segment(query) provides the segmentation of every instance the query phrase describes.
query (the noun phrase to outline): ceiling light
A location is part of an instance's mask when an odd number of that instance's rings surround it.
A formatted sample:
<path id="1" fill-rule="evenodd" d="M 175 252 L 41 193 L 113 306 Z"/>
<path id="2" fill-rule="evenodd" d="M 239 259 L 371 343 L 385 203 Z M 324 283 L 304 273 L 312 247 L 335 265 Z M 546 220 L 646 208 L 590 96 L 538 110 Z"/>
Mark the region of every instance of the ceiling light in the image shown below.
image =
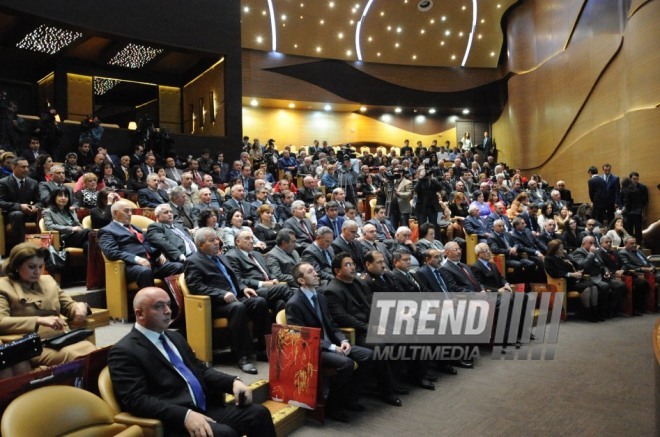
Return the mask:
<path id="1" fill-rule="evenodd" d="M 349 20 L 349 24 L 352 25 L 355 23 L 354 20 Z"/>
<path id="2" fill-rule="evenodd" d="M 361 106 L 360 108 L 360 112 L 366 112 L 367 110 L 368 109 L 364 106 Z"/>
<path id="3" fill-rule="evenodd" d="M 383 11 L 381 11 L 380 14 L 381 17 L 385 15 L 385 12 Z"/>
<path id="4" fill-rule="evenodd" d="M 322 18 L 320 21 L 321 26 L 322 25 L 324 24 L 324 20 Z"/>
<path id="5" fill-rule="evenodd" d="M 477 37 L 479 39 L 483 38 L 482 37 L 482 34 L 478 34 Z"/>
<path id="6" fill-rule="evenodd" d="M 358 3 L 356 3 L 355 6 L 356 9 L 359 9 L 360 8 L 360 4 Z"/>
<path id="7" fill-rule="evenodd" d="M 446 30 L 445 33 L 446 36 L 450 36 L 451 32 L 450 30 Z"/>
<path id="8" fill-rule="evenodd" d="M 282 22 L 283 21 L 286 21 L 287 17 L 287 16 L 283 14 L 281 17 Z"/>
<path id="9" fill-rule="evenodd" d="M 379 57 L 381 56 L 381 52 L 377 52 L 376 56 L 377 54 L 377 57 Z"/>
<path id="10" fill-rule="evenodd" d="M 288 107 L 292 109 L 296 107 L 297 106 L 293 103 L 289 103 L 288 106 Z"/>
<path id="11" fill-rule="evenodd" d="M 395 44 L 395 48 L 398 48 L 399 47 L 399 43 L 397 41 Z"/>
<path id="12" fill-rule="evenodd" d="M 330 111 L 332 109 L 330 105 L 328 104 L 327 103 L 324 107 L 325 112 L 326 111 Z"/>
<path id="13" fill-rule="evenodd" d="M 259 45 L 260 44 L 263 42 L 263 38 L 260 36 L 259 35 L 256 39 L 256 41 Z"/>
<path id="14" fill-rule="evenodd" d="M 250 9 L 249 6 L 245 6 L 243 9 L 243 10 L 245 13 L 249 13 Z"/>
<path id="15" fill-rule="evenodd" d="M 451 57 L 451 60 L 455 60 L 456 58 L 455 54 L 454 56 L 453 54 Z"/>
<path id="16" fill-rule="evenodd" d="M 342 32 L 339 32 L 338 34 L 338 38 L 341 39 L 343 39 L 343 35 L 344 36 Z"/>
<path id="17" fill-rule="evenodd" d="M 257 100 L 253 98 L 250 102 L 251 106 L 255 107 L 258 106 L 258 102 Z"/>
<path id="18" fill-rule="evenodd" d="M 352 8 L 351 11 L 352 13 L 356 13 L 356 9 L 354 8 Z"/>
<path id="19" fill-rule="evenodd" d="M 498 9 L 501 8 L 501 4 L 497 4 L 496 6 Z"/>
<path id="20" fill-rule="evenodd" d="M 430 24 L 434 24 L 435 22 L 435 20 L 434 19 L 430 19 Z"/>
<path id="21" fill-rule="evenodd" d="M 298 48 L 298 44 L 294 44 L 294 48 Z"/>
<path id="22" fill-rule="evenodd" d="M 396 107 L 394 111 L 396 114 L 397 112 L 397 114 L 402 112 L 402 109 L 400 107 Z"/>
<path id="23" fill-rule="evenodd" d="M 470 113 L 469 109 L 465 109 L 461 112 L 465 115 L 466 115 Z"/>
<path id="24" fill-rule="evenodd" d="M 352 56 L 352 49 L 351 51 L 350 49 L 346 51 L 346 55 L 348 56 Z"/>
<path id="25" fill-rule="evenodd" d="M 445 45 L 445 42 L 444 41 L 440 41 L 440 45 L 443 46 Z"/>
<path id="26" fill-rule="evenodd" d="M 402 28 L 401 27 L 397 27 L 396 31 L 397 33 L 401 33 L 402 32 Z"/>
<path id="27" fill-rule="evenodd" d="M 441 18 L 441 21 L 444 22 L 447 20 L 447 17 L 443 15 Z"/>
<path id="28" fill-rule="evenodd" d="M 462 37 L 463 36 L 463 32 L 461 32 L 463 31 L 459 32 L 459 37 Z"/>
<path id="29" fill-rule="evenodd" d="M 99 77 L 93 77 L 93 93 L 98 96 L 102 95 L 106 93 L 111 89 L 117 85 L 118 85 L 120 81 L 116 79 L 110 79 Z"/>
<path id="30" fill-rule="evenodd" d="M 412 60 L 416 60 L 417 58 L 417 57 L 414 53 L 412 56 Z"/>
<path id="31" fill-rule="evenodd" d="M 319 53 L 320 53 L 322 49 L 321 46 L 317 46 L 316 48 L 316 52 Z"/>
<path id="32" fill-rule="evenodd" d="M 304 3 L 300 3 L 300 6 L 301 8 L 304 7 Z"/>
<path id="33" fill-rule="evenodd" d="M 302 15 L 300 15 L 300 19 L 303 19 L 305 17 Z"/>
<path id="34" fill-rule="evenodd" d="M 482 24 L 485 23 L 485 19 L 481 19 L 481 21 L 480 21 Z"/>
<path id="35" fill-rule="evenodd" d="M 286 27 L 286 23 L 282 23 L 282 26 L 285 27 Z"/>
<path id="36" fill-rule="evenodd" d="M 368 42 L 372 42 L 373 39 L 370 35 L 368 38 Z"/>
<path id="37" fill-rule="evenodd" d="M 391 31 L 392 27 L 391 26 L 387 26 L 387 29 L 386 27 L 387 31 Z"/>
<path id="38" fill-rule="evenodd" d="M 420 29 L 420 33 L 423 34 L 425 34 L 425 30 L 424 29 Z"/>
<path id="39" fill-rule="evenodd" d="M 25 36 L 22 40 L 17 43 L 16 47 L 20 49 L 25 49 L 48 54 L 54 54 L 84 35 L 79 32 L 74 32 L 54 27 L 41 25 L 30 33 Z"/>
<path id="40" fill-rule="evenodd" d="M 330 4 L 328 4 L 330 8 L 332 8 L 336 5 L 335 4 L 332 0 L 331 2 L 328 3 Z"/>
<path id="41" fill-rule="evenodd" d="M 110 65 L 115 65 L 135 69 L 141 68 L 157 56 L 163 52 L 163 49 L 159 49 L 130 43 L 123 49 L 116 54 L 108 63 Z"/>
<path id="42" fill-rule="evenodd" d="M 462 10 L 466 10 L 466 6 L 462 6 Z"/>
<path id="43" fill-rule="evenodd" d="M 430 113 L 428 114 L 434 114 L 436 113 L 436 109 L 434 108 L 430 108 L 428 112 Z"/>
<path id="44" fill-rule="evenodd" d="M 262 10 L 262 15 L 265 15 L 263 16 L 267 15 L 267 11 L 266 10 Z"/>
<path id="45" fill-rule="evenodd" d="M 490 53 L 490 56 L 493 57 L 495 56 L 495 52 L 494 51 Z"/>

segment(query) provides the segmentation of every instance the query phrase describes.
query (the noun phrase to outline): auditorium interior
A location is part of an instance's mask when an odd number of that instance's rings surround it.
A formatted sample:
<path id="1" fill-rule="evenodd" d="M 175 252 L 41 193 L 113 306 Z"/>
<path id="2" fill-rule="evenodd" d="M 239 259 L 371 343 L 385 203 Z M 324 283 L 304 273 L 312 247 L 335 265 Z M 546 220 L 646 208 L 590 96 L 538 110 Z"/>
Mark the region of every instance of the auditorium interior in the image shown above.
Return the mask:
<path id="1" fill-rule="evenodd" d="M 657 169 L 660 144 L 660 0 L 198 0 L 191 2 L 176 0 L 91 2 L 87 0 L 0 0 L 0 89 L 33 130 L 43 112 L 55 107 L 61 122 L 60 159 L 78 148 L 80 122 L 92 114 L 99 117 L 104 128 L 103 144 L 113 156 L 131 155 L 139 122 L 149 119 L 167 137 L 179 156 L 199 156 L 203 150 L 225 154 L 225 162 L 238 161 L 244 136 L 294 152 L 324 141 L 337 149 L 348 144 L 356 151 L 399 150 L 405 142 L 457 146 L 467 132 L 478 145 L 487 131 L 497 147 L 497 159 L 528 178 L 537 173 L 551 186 L 561 179 L 570 190 L 576 203 L 589 203 L 588 168 L 608 163 L 621 179 L 636 171 L 649 193 L 644 219 L 646 254 L 660 255 L 660 173 Z M 499 357 L 484 347 L 473 369 L 460 369 L 457 376 L 441 375 L 434 391 L 412 389 L 399 409 L 367 397 L 366 410 L 346 424 L 271 405 L 278 435 L 407 435 L 429 433 L 436 435 L 660 435 L 660 319 L 654 313 L 593 324 L 572 317 L 562 322 L 553 360 Z M 96 309 L 96 346 L 111 346 L 130 331 L 125 295 L 121 317 L 107 313 L 106 282 L 93 287 L 78 284 L 65 291 Z M 257 363 L 259 375 L 242 375 L 225 352 L 210 359 L 216 369 L 245 378 L 262 402 L 271 402 L 267 389 L 269 363 Z M 164 435 L 158 425 L 139 423 L 132 435 Z M 0 396 L 2 410 L 18 395 L 13 386 Z M 109 407 L 113 416 L 121 411 L 116 400 Z M 102 386 L 90 390 L 105 400 Z"/>

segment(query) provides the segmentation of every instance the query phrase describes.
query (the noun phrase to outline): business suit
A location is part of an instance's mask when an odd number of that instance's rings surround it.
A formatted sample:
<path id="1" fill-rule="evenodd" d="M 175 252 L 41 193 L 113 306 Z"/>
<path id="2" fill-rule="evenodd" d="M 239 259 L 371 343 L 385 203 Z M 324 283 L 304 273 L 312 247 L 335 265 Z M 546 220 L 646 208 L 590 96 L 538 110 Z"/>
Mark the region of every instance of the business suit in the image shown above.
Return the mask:
<path id="1" fill-rule="evenodd" d="M 75 247 L 84 249 L 87 253 L 89 229 L 81 229 L 75 232 L 73 231 L 73 227 L 80 227 L 81 225 L 76 213 L 68 209 L 63 210 L 57 207 L 44 209 L 42 213 L 45 227 L 49 231 L 58 231 L 62 241 L 66 247 Z"/>
<path id="2" fill-rule="evenodd" d="M 207 399 L 207 408 L 202 412 L 193 402 L 188 385 L 165 355 L 141 332 L 134 328 L 129 333 L 113 346 L 109 353 L 108 363 L 114 390 L 123 410 L 140 417 L 158 418 L 163 424 L 166 435 L 187 435 L 184 424 L 188 410 L 198 411 L 213 418 L 217 423 L 209 423 L 215 435 L 257 435 L 274 436 L 275 434 L 270 414 L 265 407 L 255 404 L 240 408 L 224 405 L 224 394 L 232 392 L 234 377 L 206 367 L 196 359 L 190 347 L 179 333 L 171 331 L 163 331 L 165 335 L 178 351 L 184 363 L 192 372 L 199 382 Z"/>
<path id="3" fill-rule="evenodd" d="M 588 187 L 589 197 L 593 205 L 592 212 L 592 217 L 602 224 L 604 222 L 606 206 L 608 202 L 607 184 L 603 178 L 597 175 L 592 175 L 588 181 Z"/>
<path id="4" fill-rule="evenodd" d="M 370 288 L 371 294 L 383 292 L 393 292 L 395 287 L 394 282 L 390 276 L 386 274 L 378 276 L 379 275 L 374 275 L 366 271 L 361 277 L 364 283 Z"/>
<path id="5" fill-rule="evenodd" d="M 314 267 L 322 281 L 326 282 L 334 279 L 334 275 L 331 264 L 335 254 L 333 248 L 329 246 L 327 250 L 326 249 L 327 257 L 323 252 L 319 246 L 315 242 L 306 247 L 301 255 L 301 260 L 310 264 Z"/>
<path id="6" fill-rule="evenodd" d="M 448 259 L 441 268 L 442 277 L 448 281 L 453 280 L 456 284 L 456 289 L 450 291 L 463 292 L 481 292 L 481 287 L 478 281 L 474 276 L 468 266 L 462 263 L 455 263 L 449 260 Z"/>
<path id="7" fill-rule="evenodd" d="M 165 168 L 165 173 L 167 178 L 176 182 L 179 184 L 181 183 L 183 171 L 175 167 L 172 168 L 169 167 Z"/>
<path id="8" fill-rule="evenodd" d="M 40 205 L 44 207 L 48 206 L 51 194 L 59 185 L 52 181 L 50 182 L 39 182 L 39 201 Z M 60 186 L 66 188 L 69 194 L 69 199 L 71 199 L 72 205 L 77 206 L 77 199 L 74 195 L 73 190 L 69 187 L 65 185 L 61 184 Z"/>
<path id="9" fill-rule="evenodd" d="M 331 411 L 339 411 L 356 401 L 360 393 L 360 389 L 368 376 L 373 363 L 371 362 L 372 350 L 356 345 L 352 345 L 348 356 L 341 355 L 332 351 L 333 346 L 337 347 L 347 339 L 335 323 L 330 312 L 326 298 L 320 294 L 316 293 L 321 318 L 320 320 L 316 310 L 302 291 L 298 289 L 286 305 L 287 324 L 321 329 L 321 366 L 336 369 L 336 375 L 331 378 L 330 390 L 327 402 L 327 408 Z M 359 363 L 358 368 L 354 370 L 354 362 Z"/>
<path id="10" fill-rule="evenodd" d="M 598 286 L 599 299 L 598 303 L 605 316 L 610 316 L 617 313 L 620 306 L 627 293 L 626 285 L 621 281 L 608 276 L 610 274 L 597 253 L 588 251 L 581 246 L 568 256 L 584 273 L 590 275 L 590 280 Z"/>
<path id="11" fill-rule="evenodd" d="M 212 305 L 212 314 L 214 318 L 223 317 L 228 318 L 232 339 L 232 349 L 238 358 L 246 356 L 252 351 L 252 340 L 248 328 L 248 319 L 253 320 L 253 332 L 261 350 L 265 348 L 265 335 L 269 321 L 268 305 L 265 299 L 259 296 L 250 298 L 244 295 L 243 290 L 248 287 L 239 281 L 228 258 L 223 255 L 218 255 L 218 260 L 223 264 L 229 275 L 230 284 L 215 262 L 202 252 L 198 251 L 185 260 L 184 271 L 187 285 L 192 294 L 205 295 L 210 296 Z M 232 284 L 237 291 L 237 302 L 228 303 L 224 300 L 225 293 L 232 292 Z"/>
<path id="12" fill-rule="evenodd" d="M 307 207 L 313 204 L 314 196 L 321 191 L 317 188 L 308 188 L 304 186 L 299 188 L 296 196 L 297 200 L 302 200 Z"/>
<path id="13" fill-rule="evenodd" d="M 433 249 L 438 250 L 444 252 L 444 245 L 440 241 L 435 239 L 431 241 L 425 238 L 421 238 L 415 243 L 418 253 L 423 257 L 427 251 Z"/>
<path id="14" fill-rule="evenodd" d="M 391 252 L 387 250 L 387 246 L 379 241 L 371 242 L 363 238 L 359 238 L 361 239 L 355 240 L 359 243 L 362 253 L 363 260 L 366 256 L 367 252 L 376 250 L 381 253 L 384 257 L 386 264 L 388 270 L 392 268 L 392 256 Z"/>
<path id="15" fill-rule="evenodd" d="M 147 240 L 171 261 L 182 261 L 196 251 L 194 248 L 194 243 L 190 237 L 188 232 L 181 224 L 174 224 L 170 225 L 158 222 L 154 222 L 148 226 L 146 236 Z M 188 238 L 188 244 L 178 235 L 172 230 L 170 226 L 174 226 Z"/>
<path id="16" fill-rule="evenodd" d="M 504 221 L 504 227 L 506 232 L 510 232 L 512 230 L 512 226 L 510 220 L 506 214 L 502 215 L 501 216 L 494 212 L 487 216 L 485 220 L 488 231 L 492 233 L 494 221 L 499 220 Z"/>
<path id="17" fill-rule="evenodd" d="M 477 235 L 479 242 L 486 242 L 487 238 L 485 234 L 490 233 L 484 219 L 479 216 L 476 217 L 471 214 L 464 219 L 463 226 L 466 234 L 473 235 Z"/>
<path id="18" fill-rule="evenodd" d="M 350 241 L 345 240 L 341 235 L 333 240 L 331 245 L 336 255 L 342 252 L 349 253 L 354 263 L 355 263 L 357 272 L 363 272 L 365 268 L 364 259 L 363 259 L 361 246 L 356 240 Z"/>
<path id="19" fill-rule="evenodd" d="M 432 268 L 427 263 L 425 265 L 419 268 L 414 274 L 415 279 L 426 289 L 431 292 L 437 292 L 446 293 L 454 291 L 457 287 L 456 283 L 451 276 L 443 275 L 440 269 L 437 269 L 441 275 L 442 283 L 438 280 Z"/>
<path id="20" fill-rule="evenodd" d="M 295 234 L 296 238 L 296 250 L 301 251 L 303 250 L 314 241 L 313 236 L 313 228 L 312 224 L 310 220 L 306 218 L 302 219 L 305 225 L 307 232 L 306 232 L 301 228 L 300 219 L 292 217 L 284 221 L 283 228 L 288 228 L 293 230 Z"/>
<path id="21" fill-rule="evenodd" d="M 644 311 L 650 290 L 650 286 L 647 280 L 636 275 L 631 275 L 633 296 L 633 311 L 640 312 L 640 313 Z M 624 265 L 619 254 L 623 251 L 616 252 L 611 250 L 606 250 L 602 247 L 596 250 L 596 255 L 600 260 L 603 265 L 610 273 L 613 277 L 618 271 L 624 270 Z"/>
<path id="22" fill-rule="evenodd" d="M 525 253 L 528 255 L 528 259 L 534 262 L 538 267 L 537 271 L 542 271 L 543 264 L 536 252 L 543 253 L 543 247 L 538 242 L 529 229 L 526 228 L 521 231 L 513 230 L 511 234 L 514 244 L 520 254 Z M 545 279 L 544 275 L 539 275 L 538 279 L 541 283 Z"/>
<path id="23" fill-rule="evenodd" d="M 170 201 L 170 206 L 172 210 L 174 223 L 181 224 L 184 228 L 189 229 L 194 229 L 198 227 L 198 224 L 194 220 L 191 207 L 186 204 L 180 207 L 171 202 Z"/>
<path id="24" fill-rule="evenodd" d="M 300 255 L 295 250 L 290 254 L 287 253 L 279 247 L 276 246 L 268 252 L 266 258 L 266 263 L 273 277 L 281 282 L 285 282 L 292 288 L 297 288 L 297 285 L 292 276 L 292 268 L 301 261 Z"/>
<path id="25" fill-rule="evenodd" d="M 286 301 L 290 298 L 292 293 L 288 286 L 284 284 L 279 284 L 268 287 L 259 286 L 261 282 L 276 279 L 270 271 L 266 262 L 262 254 L 254 251 L 249 253 L 259 265 L 258 268 L 248 256 L 236 246 L 225 254 L 230 261 L 233 269 L 240 281 L 248 287 L 256 290 L 257 294 L 265 299 L 275 314 L 284 308 Z M 268 276 L 264 277 L 264 272 Z"/>
<path id="26" fill-rule="evenodd" d="M 392 271 L 386 273 L 393 281 L 394 288 L 393 292 L 401 293 L 408 292 L 424 292 L 428 291 L 423 284 L 419 282 L 413 277 L 412 273 L 408 272 L 407 274 L 397 269 L 393 269 Z"/>
<path id="27" fill-rule="evenodd" d="M 5 224 L 12 224 L 12 232 L 7 235 L 7 250 L 15 245 L 25 241 L 25 223 L 29 221 L 32 222 L 37 222 L 37 213 L 29 215 L 21 211 L 21 204 L 28 204 L 36 205 L 39 201 L 39 189 L 37 181 L 28 177 L 24 177 L 24 189 L 21 191 L 18 183 L 12 174 L 7 177 L 0 179 L 0 208 L 5 216 Z"/>
<path id="28" fill-rule="evenodd" d="M 341 327 L 349 327 L 355 329 L 356 339 L 356 344 L 365 346 L 371 305 L 372 294 L 367 285 L 357 278 L 350 285 L 336 278 L 328 283 L 323 293 L 328 303 L 329 310 L 336 324 Z"/>
<path id="29" fill-rule="evenodd" d="M 130 224 L 135 234 L 119 222 L 114 221 L 100 229 L 98 235 L 98 243 L 104 255 L 110 260 L 124 260 L 127 282 L 136 281 L 140 289 L 150 286 L 154 286 L 154 278 L 163 279 L 168 276 L 180 273 L 183 269 L 182 264 L 177 262 L 168 262 L 158 266 L 157 261 L 160 255 L 160 251 L 150 244 L 149 240 L 143 236 L 143 242 L 140 241 L 136 234 L 144 234 L 141 228 Z M 151 268 L 136 264 L 136 256 L 150 261 Z"/>
<path id="30" fill-rule="evenodd" d="M 609 175 L 603 174 L 602 177 L 606 184 L 605 185 L 607 196 L 607 201 L 605 204 L 605 218 L 609 223 L 614 217 L 615 209 L 615 205 L 621 207 L 621 196 L 620 181 L 619 177 L 615 175 L 610 173 Z"/>
<path id="31" fill-rule="evenodd" d="M 169 196 L 165 190 L 153 190 L 149 188 L 145 188 L 138 191 L 138 203 L 141 208 L 156 208 L 158 205 L 169 202 Z"/>
<path id="32" fill-rule="evenodd" d="M 378 236 L 378 240 L 381 242 L 385 242 L 386 240 L 390 240 L 394 238 L 395 232 L 394 228 L 388 220 L 381 222 L 374 218 L 366 222 L 373 225 L 377 228 L 376 229 Z M 386 234 L 385 229 L 386 227 L 389 234 L 389 239 Z"/>
<path id="33" fill-rule="evenodd" d="M 625 249 L 619 251 L 619 255 L 623 264 L 623 269 L 629 271 L 642 272 L 641 267 L 654 267 L 639 250 L 632 251 Z M 656 283 L 660 283 L 660 272 L 655 271 L 654 276 L 655 274 Z"/>
<path id="34" fill-rule="evenodd" d="M 25 334 L 36 332 L 44 339 L 50 338 L 63 333 L 47 327 L 38 325 L 36 321 L 38 317 L 63 316 L 72 319 L 76 303 L 69 294 L 63 292 L 53 278 L 48 275 L 41 275 L 34 289 L 23 287 L 20 282 L 14 281 L 6 277 L 0 278 L 0 331 L 4 334 Z M 44 347 L 42 354 L 30 360 L 33 367 L 42 366 L 52 366 L 72 361 L 90 353 L 96 349 L 94 345 L 88 341 L 81 341 L 58 350 Z M 66 322 L 62 319 L 63 323 L 66 327 Z"/>
<path id="35" fill-rule="evenodd" d="M 317 229 L 323 226 L 329 227 L 333 232 L 333 238 L 337 238 L 341 233 L 341 231 L 345 218 L 341 216 L 337 216 L 334 220 L 334 225 L 331 220 L 326 214 L 324 216 L 317 220 Z"/>
<path id="36" fill-rule="evenodd" d="M 231 217 L 233 211 L 238 209 L 242 211 L 244 220 L 254 220 L 254 211 L 252 207 L 248 202 L 244 200 L 238 201 L 234 198 L 230 198 L 224 202 L 224 208 L 226 209 L 227 217 Z"/>

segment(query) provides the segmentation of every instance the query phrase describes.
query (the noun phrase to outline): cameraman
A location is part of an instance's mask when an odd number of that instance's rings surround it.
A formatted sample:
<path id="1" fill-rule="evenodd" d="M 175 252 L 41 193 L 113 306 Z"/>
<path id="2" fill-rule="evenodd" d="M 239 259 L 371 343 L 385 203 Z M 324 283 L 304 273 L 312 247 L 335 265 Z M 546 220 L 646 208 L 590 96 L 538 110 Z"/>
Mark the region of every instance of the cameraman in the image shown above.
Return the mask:
<path id="1" fill-rule="evenodd" d="M 100 121 L 98 117 L 92 115 L 88 115 L 85 119 L 81 121 L 80 130 L 79 143 L 89 142 L 91 146 L 95 149 L 99 144 L 104 131 L 104 127 L 100 126 Z"/>
<path id="2" fill-rule="evenodd" d="M 433 172 L 422 169 L 419 174 L 419 178 L 414 188 L 417 198 L 415 206 L 415 212 L 419 226 L 427 221 L 437 226 L 437 216 L 441 209 L 437 193 L 442 191 L 442 186 L 434 176 Z"/>

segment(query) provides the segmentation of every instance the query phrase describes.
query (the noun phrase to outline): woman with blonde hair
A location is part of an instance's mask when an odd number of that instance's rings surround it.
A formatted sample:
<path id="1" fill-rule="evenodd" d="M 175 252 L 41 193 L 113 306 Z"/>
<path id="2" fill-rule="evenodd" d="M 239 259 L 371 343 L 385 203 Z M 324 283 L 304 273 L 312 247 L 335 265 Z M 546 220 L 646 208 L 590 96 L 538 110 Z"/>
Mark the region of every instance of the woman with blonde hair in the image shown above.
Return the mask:
<path id="1" fill-rule="evenodd" d="M 514 200 L 511 204 L 508 210 L 508 216 L 511 221 L 526 210 L 529 204 L 529 195 L 525 192 L 521 192 L 523 193 L 518 194 Z"/>

